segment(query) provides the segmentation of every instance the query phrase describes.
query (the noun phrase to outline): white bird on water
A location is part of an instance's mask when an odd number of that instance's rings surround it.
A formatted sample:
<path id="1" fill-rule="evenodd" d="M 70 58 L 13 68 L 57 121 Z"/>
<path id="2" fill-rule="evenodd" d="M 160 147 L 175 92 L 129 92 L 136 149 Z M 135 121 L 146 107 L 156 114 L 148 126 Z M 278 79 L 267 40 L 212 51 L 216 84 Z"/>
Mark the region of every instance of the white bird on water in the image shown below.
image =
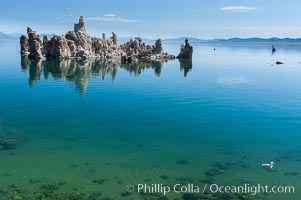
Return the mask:
<path id="1" fill-rule="evenodd" d="M 261 163 L 262 168 L 263 167 L 272 169 L 275 163 L 272 161 L 269 163 Z"/>

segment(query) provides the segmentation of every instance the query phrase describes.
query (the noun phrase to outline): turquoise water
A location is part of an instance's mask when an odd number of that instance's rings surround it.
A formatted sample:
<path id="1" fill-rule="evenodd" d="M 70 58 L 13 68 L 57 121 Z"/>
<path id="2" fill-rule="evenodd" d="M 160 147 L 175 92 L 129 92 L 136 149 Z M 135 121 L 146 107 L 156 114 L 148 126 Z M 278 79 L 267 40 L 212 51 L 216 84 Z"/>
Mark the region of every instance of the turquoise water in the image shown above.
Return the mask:
<path id="1" fill-rule="evenodd" d="M 239 46 L 214 46 L 217 50 L 213 52 L 213 46 L 194 44 L 194 56 L 192 61 L 178 61 L 126 64 L 93 60 L 83 62 L 67 61 L 49 61 L 41 63 L 20 58 L 18 41 L 9 41 L 1 40 L 0 45 L 0 140 L 16 141 L 16 145 L 10 149 L 2 148 L 0 152 L 0 195 L 3 200 L 15 196 L 25 199 L 32 199 L 42 196 L 46 199 L 159 199 L 153 195 L 140 195 L 136 192 L 127 194 L 125 188 L 128 184 L 149 183 L 158 183 L 167 185 L 192 183 L 202 186 L 207 183 L 215 183 L 220 185 L 265 184 L 272 186 L 295 186 L 295 194 L 261 194 L 247 198 L 260 199 L 301 199 L 301 173 L 301 78 L 301 50 L 296 47 L 279 46 L 277 52 L 272 56 L 270 46 L 243 47 Z M 177 55 L 179 44 L 165 44 L 166 51 Z M 259 163 L 271 161 L 276 163 L 272 170 L 267 170 L 260 167 Z M 168 199 L 181 198 L 186 199 L 182 195 L 168 194 Z M 229 199 L 230 197 L 212 197 L 211 199 Z M 274 65 L 277 60 L 284 62 L 284 65 Z"/>

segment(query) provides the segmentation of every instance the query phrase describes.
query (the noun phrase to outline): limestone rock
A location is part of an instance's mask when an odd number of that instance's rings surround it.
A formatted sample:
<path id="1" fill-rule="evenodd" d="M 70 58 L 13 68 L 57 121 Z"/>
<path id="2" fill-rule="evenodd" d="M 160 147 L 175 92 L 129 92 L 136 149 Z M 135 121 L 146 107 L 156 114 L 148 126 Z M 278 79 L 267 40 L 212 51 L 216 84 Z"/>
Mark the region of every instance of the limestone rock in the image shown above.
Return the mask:
<path id="1" fill-rule="evenodd" d="M 105 34 L 102 35 L 102 38 L 92 37 L 88 34 L 84 18 L 81 16 L 78 23 L 74 24 L 74 30 L 68 32 L 63 36 L 55 35 L 50 39 L 46 36 L 43 37 L 43 42 L 41 43 L 39 35 L 37 34 L 28 27 L 28 40 L 26 36 L 20 37 L 21 53 L 23 56 L 28 55 L 29 58 L 42 58 L 43 56 L 49 59 L 67 59 L 71 58 L 78 59 L 86 59 L 96 57 L 104 59 L 117 59 L 125 61 L 137 61 L 138 59 L 155 60 L 167 60 L 174 59 L 175 57 L 166 53 L 164 53 L 161 39 L 157 40 L 154 45 L 148 45 L 144 43 L 140 37 L 138 37 L 118 46 L 118 38 L 116 33 L 112 32 L 112 37 L 106 39 Z"/>
<path id="2" fill-rule="evenodd" d="M 155 45 L 153 51 L 155 54 L 158 54 L 163 52 L 162 41 L 161 39 L 157 39 L 155 43 Z"/>
<path id="3" fill-rule="evenodd" d="M 153 60 L 170 60 L 176 58 L 173 56 L 163 52 L 162 44 L 161 39 L 158 39 L 155 44 L 156 45 L 148 45 L 144 43 L 140 37 L 136 37 L 138 38 L 132 39 L 128 42 L 124 44 L 120 45 L 120 49 L 123 51 L 121 59 L 124 61 L 137 61 L 138 59 Z"/>
<path id="4" fill-rule="evenodd" d="M 182 44 L 181 47 L 179 55 L 178 54 L 177 58 L 192 58 L 193 48 L 189 43 L 187 38 L 186 40 L 185 38 L 185 44 Z"/>
<path id="5" fill-rule="evenodd" d="M 112 37 L 111 38 L 113 42 L 114 45 L 117 45 L 118 41 L 117 36 L 113 31 L 112 33 Z"/>
<path id="6" fill-rule="evenodd" d="M 79 21 L 80 22 L 76 24 L 75 22 L 74 27 L 74 32 L 78 32 L 81 31 L 86 33 L 87 31 L 87 30 L 84 18 L 83 16 L 80 16 Z"/>
<path id="7" fill-rule="evenodd" d="M 54 35 L 50 40 L 46 37 L 48 36 L 44 36 L 43 41 L 43 55 L 47 58 L 54 58 L 65 59 L 70 58 L 72 57 L 72 53 L 69 46 L 71 46 L 70 42 L 65 38 L 65 36 Z"/>
<path id="8" fill-rule="evenodd" d="M 28 39 L 26 36 L 22 35 L 20 38 L 21 54 L 23 56 L 25 56 L 29 55 Z"/>
<path id="9" fill-rule="evenodd" d="M 28 44 L 29 58 L 36 58 L 40 59 L 43 58 L 42 54 L 42 50 L 40 38 L 38 34 L 35 33 L 37 32 L 32 31 L 32 29 L 28 27 L 27 29 L 28 39 Z"/>

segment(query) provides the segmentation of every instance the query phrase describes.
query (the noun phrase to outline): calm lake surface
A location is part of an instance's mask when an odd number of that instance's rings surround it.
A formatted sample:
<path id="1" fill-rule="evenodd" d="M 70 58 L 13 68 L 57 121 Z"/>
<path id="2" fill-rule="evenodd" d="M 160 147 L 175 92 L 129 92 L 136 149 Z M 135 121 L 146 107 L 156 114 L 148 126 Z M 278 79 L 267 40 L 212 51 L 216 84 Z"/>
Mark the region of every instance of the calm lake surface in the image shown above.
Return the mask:
<path id="1" fill-rule="evenodd" d="M 262 194 L 246 197 L 250 199 L 301 199 L 301 48 L 295 47 L 279 46 L 276 53 L 272 55 L 270 46 L 253 47 L 209 46 L 194 44 L 193 62 L 176 60 L 163 63 L 158 62 L 124 64 L 94 60 L 77 62 L 73 61 L 49 61 L 42 63 L 20 58 L 18 41 L 0 40 L 0 140 L 9 140 L 16 141 L 16 147 L 0 149 L 0 199 L 8 199 L 15 195 L 23 196 L 23 199 L 33 199 L 37 196 L 62 199 L 159 199 L 152 195 L 127 194 L 125 188 L 129 184 L 145 183 L 149 184 L 158 183 L 167 185 L 192 183 L 201 187 L 213 183 L 227 186 L 248 184 L 252 185 L 287 186 L 295 186 L 295 194 Z M 164 44 L 165 50 L 173 54 L 178 54 L 180 44 Z M 259 163 L 265 163 L 272 161 L 276 163 L 272 171 L 261 168 Z M 185 199 L 182 195 L 168 194 L 169 199 Z M 285 65 L 275 65 L 275 61 L 283 61 Z M 219 199 L 231 199 L 231 197 L 219 197 Z"/>

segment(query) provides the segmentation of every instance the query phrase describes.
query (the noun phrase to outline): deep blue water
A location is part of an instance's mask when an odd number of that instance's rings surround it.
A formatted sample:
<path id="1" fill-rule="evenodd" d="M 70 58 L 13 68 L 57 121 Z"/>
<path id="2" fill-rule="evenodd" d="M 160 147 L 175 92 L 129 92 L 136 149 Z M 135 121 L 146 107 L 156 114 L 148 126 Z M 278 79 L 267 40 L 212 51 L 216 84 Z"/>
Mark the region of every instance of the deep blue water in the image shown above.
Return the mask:
<path id="1" fill-rule="evenodd" d="M 290 185 L 295 186 L 295 194 L 275 194 L 263 195 L 267 199 L 300 199 L 301 169 L 301 51 L 298 47 L 279 46 L 276 53 L 272 56 L 270 46 L 214 46 L 217 50 L 213 52 L 213 46 L 194 44 L 194 55 L 191 63 L 187 61 L 181 63 L 177 60 L 167 62 L 137 63 L 125 64 L 92 60 L 79 62 L 71 61 L 53 61 L 37 62 L 20 58 L 18 41 L 10 41 L 0 40 L 0 140 L 16 140 L 16 147 L 10 150 L 0 150 L 0 194 L 6 199 L 17 191 L 21 194 L 29 195 L 43 193 L 43 184 L 59 186 L 53 193 L 75 193 L 88 194 L 98 192 L 104 197 L 108 196 L 117 199 L 141 199 L 137 194 L 121 197 L 127 184 L 148 183 L 174 184 L 178 182 L 203 184 L 209 179 L 214 183 L 229 185 L 249 184 Z M 177 55 L 179 44 L 165 44 L 165 50 Z M 276 163 L 273 170 L 266 170 L 260 167 L 259 163 L 271 161 Z M 208 175 L 208 171 L 221 165 L 225 166 L 220 175 Z M 283 61 L 285 65 L 276 65 L 275 61 Z"/>

